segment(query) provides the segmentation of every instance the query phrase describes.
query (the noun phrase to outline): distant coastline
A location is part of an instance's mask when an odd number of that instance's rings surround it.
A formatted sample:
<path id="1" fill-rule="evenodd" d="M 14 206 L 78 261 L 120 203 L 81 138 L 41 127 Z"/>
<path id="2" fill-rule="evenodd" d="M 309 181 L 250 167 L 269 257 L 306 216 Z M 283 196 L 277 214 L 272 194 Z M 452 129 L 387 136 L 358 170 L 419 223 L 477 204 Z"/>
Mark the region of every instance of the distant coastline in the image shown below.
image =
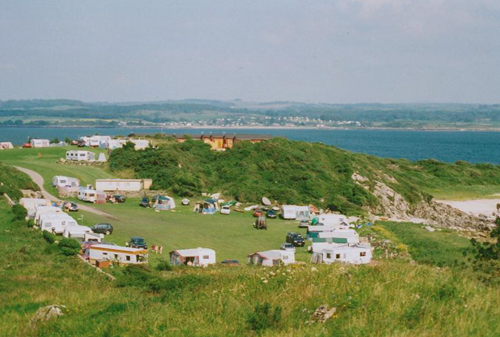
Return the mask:
<path id="1" fill-rule="evenodd" d="M 44 129 L 63 129 L 67 128 L 80 129 L 96 128 L 103 129 L 151 129 L 176 130 L 180 129 L 184 130 L 189 129 L 195 130 L 210 129 L 218 129 L 222 130 L 227 129 L 238 129 L 247 130 L 251 129 L 262 130 L 342 130 L 365 130 L 394 131 L 442 132 L 500 132 L 500 127 L 492 128 L 454 128 L 450 127 L 434 128 L 413 128 L 409 127 L 403 128 L 381 127 L 334 127 L 330 126 L 326 127 L 298 126 L 214 126 L 210 125 L 198 126 L 173 126 L 151 125 L 129 126 L 131 125 L 120 126 L 98 125 L 15 125 L 0 125 L 0 128 L 21 128 Z"/>

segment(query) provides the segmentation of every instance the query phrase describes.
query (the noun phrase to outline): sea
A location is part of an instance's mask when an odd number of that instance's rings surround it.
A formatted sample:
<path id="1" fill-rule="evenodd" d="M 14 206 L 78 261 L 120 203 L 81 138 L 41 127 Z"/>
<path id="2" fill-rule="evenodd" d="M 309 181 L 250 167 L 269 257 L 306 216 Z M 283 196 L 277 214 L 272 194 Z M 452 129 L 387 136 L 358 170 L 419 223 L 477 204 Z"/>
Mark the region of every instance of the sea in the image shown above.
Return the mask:
<path id="1" fill-rule="evenodd" d="M 241 133 L 250 134 L 267 134 L 284 137 L 292 140 L 322 143 L 335 146 L 346 150 L 389 158 L 404 158 L 413 161 L 433 158 L 445 162 L 465 161 L 475 163 L 485 163 L 500 164 L 500 132 L 460 131 L 421 131 L 346 129 L 327 130 L 323 129 L 221 129 L 193 129 L 129 128 L 44 128 L 18 127 L 0 127 L 0 141 L 9 141 L 16 145 L 20 145 L 27 141 L 28 137 L 53 139 L 57 137 L 63 141 L 66 137 L 76 139 L 81 136 L 98 134 L 103 135 L 109 135 L 150 134 L 159 133 L 183 135 L 188 134 L 198 137 L 201 133 L 210 134 L 220 134 L 224 132 L 229 135 Z"/>

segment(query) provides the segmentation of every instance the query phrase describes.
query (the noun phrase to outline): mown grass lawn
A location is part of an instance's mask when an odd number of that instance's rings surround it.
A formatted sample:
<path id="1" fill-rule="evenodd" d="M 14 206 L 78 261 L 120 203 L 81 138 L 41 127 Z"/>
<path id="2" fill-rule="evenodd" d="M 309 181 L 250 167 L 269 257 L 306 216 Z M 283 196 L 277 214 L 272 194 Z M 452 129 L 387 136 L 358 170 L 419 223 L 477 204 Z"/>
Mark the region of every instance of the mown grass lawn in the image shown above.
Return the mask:
<path id="1" fill-rule="evenodd" d="M 162 245 L 164 254 L 176 249 L 203 247 L 215 249 L 218 261 L 231 258 L 245 263 L 247 255 L 256 251 L 278 249 L 285 240 L 287 232 L 296 231 L 305 234 L 305 229 L 298 229 L 298 221 L 287 221 L 280 219 L 268 219 L 268 230 L 258 230 L 253 227 L 255 219 L 250 212 L 243 213 L 233 212 L 229 215 L 216 214 L 212 215 L 197 214 L 192 212 L 193 206 L 180 206 L 180 200 L 177 200 L 175 211 L 156 212 L 152 209 L 147 209 L 140 207 L 138 198 L 132 198 L 121 204 L 113 204 L 93 205 L 96 208 L 117 216 L 120 220 L 111 220 L 86 212 L 72 213 L 77 220 L 83 213 L 83 224 L 89 226 L 99 222 L 110 222 L 114 227 L 114 233 L 105 240 L 122 245 L 133 236 L 137 235 L 145 238 L 150 247 L 153 244 Z M 311 258 L 305 247 L 297 249 L 297 259 L 307 261 Z M 150 254 L 150 260 L 158 257 Z"/>

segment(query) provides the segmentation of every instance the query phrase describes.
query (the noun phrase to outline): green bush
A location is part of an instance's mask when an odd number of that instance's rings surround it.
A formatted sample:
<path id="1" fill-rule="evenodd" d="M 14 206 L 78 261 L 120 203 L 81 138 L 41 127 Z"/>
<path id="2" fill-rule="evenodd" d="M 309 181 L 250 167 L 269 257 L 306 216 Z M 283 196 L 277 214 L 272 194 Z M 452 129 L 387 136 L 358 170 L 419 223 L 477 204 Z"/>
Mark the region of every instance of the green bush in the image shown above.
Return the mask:
<path id="1" fill-rule="evenodd" d="M 281 322 L 282 316 L 282 309 L 280 305 L 276 306 L 273 310 L 270 304 L 267 302 L 263 304 L 257 304 L 254 308 L 253 312 L 248 313 L 246 321 L 247 327 L 251 330 L 256 331 L 260 331 L 271 328 L 277 328 Z"/>
<path id="2" fill-rule="evenodd" d="M 28 219 L 27 223 L 27 227 L 29 228 L 33 228 L 35 224 L 33 219 Z"/>
<path id="3" fill-rule="evenodd" d="M 158 271 L 170 271 L 172 270 L 172 266 L 170 264 L 167 260 L 160 260 L 157 265 L 156 268 Z"/>
<path id="4" fill-rule="evenodd" d="M 17 204 L 12 207 L 12 210 L 14 214 L 14 220 L 24 220 L 27 216 L 27 210 L 22 206 L 18 204 Z"/>
<path id="5" fill-rule="evenodd" d="M 56 239 L 56 235 L 47 231 L 44 230 L 42 233 L 43 238 L 50 244 L 52 244 L 54 243 Z"/>
<path id="6" fill-rule="evenodd" d="M 62 238 L 59 243 L 58 245 L 60 250 L 63 255 L 68 256 L 75 256 L 79 253 L 81 249 L 81 245 L 80 244 L 77 240 L 69 238 Z"/>

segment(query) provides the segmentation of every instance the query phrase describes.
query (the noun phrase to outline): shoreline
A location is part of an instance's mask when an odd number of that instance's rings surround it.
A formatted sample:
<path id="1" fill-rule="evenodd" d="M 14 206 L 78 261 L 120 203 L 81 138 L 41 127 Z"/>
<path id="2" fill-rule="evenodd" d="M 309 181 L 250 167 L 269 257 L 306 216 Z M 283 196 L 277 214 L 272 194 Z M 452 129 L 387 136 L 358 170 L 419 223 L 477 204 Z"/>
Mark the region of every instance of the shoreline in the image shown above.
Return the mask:
<path id="1" fill-rule="evenodd" d="M 15 128 L 50 129 L 64 129 L 68 128 L 77 129 L 93 128 L 104 129 L 144 129 L 183 130 L 190 129 L 194 130 L 213 129 L 221 130 L 225 129 L 248 130 L 254 129 L 259 130 L 325 130 L 336 131 L 340 130 L 345 131 L 354 131 L 358 130 L 371 131 L 397 131 L 420 132 L 500 132 L 500 128 L 416 128 L 400 128 L 378 127 L 324 127 L 302 126 L 188 126 L 169 126 L 153 125 L 131 126 L 85 126 L 77 125 L 63 126 L 59 125 L 41 126 L 37 126 L 23 125 L 19 126 L 15 125 L 0 125 L 0 128 Z"/>

